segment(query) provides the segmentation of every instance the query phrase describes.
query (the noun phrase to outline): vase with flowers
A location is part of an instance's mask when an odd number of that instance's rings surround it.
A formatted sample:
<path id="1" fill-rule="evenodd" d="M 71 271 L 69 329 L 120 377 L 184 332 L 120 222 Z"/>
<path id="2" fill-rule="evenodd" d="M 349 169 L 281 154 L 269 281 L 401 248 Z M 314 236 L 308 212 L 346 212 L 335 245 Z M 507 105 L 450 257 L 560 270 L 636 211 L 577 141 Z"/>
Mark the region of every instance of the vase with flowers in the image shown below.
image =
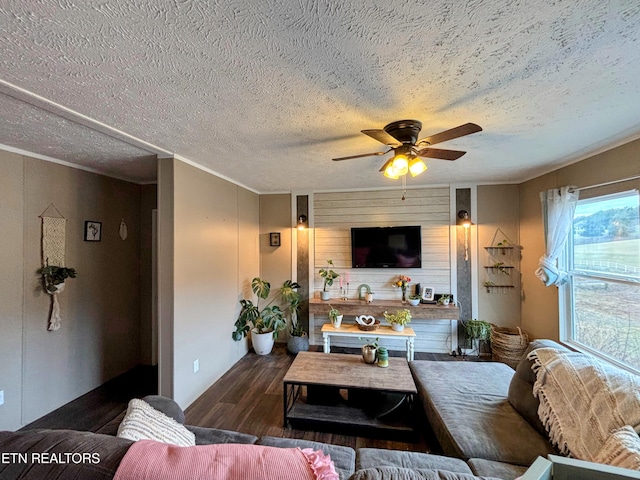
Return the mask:
<path id="1" fill-rule="evenodd" d="M 393 282 L 393 286 L 397 288 L 400 288 L 402 292 L 402 304 L 406 303 L 407 299 L 407 289 L 410 281 L 411 281 L 410 277 L 403 275 L 399 275 L 396 281 Z"/>

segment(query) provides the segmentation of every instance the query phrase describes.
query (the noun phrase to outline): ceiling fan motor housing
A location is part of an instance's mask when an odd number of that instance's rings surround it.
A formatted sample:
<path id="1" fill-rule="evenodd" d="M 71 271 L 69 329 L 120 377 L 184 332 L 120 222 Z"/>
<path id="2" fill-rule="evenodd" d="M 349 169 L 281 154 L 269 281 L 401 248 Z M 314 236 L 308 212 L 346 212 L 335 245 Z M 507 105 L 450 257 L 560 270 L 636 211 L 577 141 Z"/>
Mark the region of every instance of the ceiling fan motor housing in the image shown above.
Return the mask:
<path id="1" fill-rule="evenodd" d="M 383 130 L 404 144 L 414 145 L 418 139 L 419 132 L 421 131 L 422 123 L 417 120 L 399 120 L 401 121 L 392 122 L 385 126 Z"/>

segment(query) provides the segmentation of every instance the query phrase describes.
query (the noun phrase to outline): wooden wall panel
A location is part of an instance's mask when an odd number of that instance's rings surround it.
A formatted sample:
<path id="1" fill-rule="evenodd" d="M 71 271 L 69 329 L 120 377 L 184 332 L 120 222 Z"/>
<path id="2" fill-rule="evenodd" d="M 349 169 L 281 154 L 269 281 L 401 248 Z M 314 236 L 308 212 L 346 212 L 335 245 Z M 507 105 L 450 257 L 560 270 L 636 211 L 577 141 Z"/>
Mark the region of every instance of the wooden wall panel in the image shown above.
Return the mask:
<path id="1" fill-rule="evenodd" d="M 318 272 L 320 268 L 324 268 L 328 259 L 333 260 L 334 270 L 344 277 L 348 271 L 350 277 L 349 298 L 357 298 L 359 285 L 367 283 L 375 295 L 373 299 L 399 299 L 402 291 L 391 284 L 401 273 L 411 278 L 410 289 L 411 293 L 417 283 L 434 288 L 436 293 L 450 293 L 450 198 L 449 186 L 407 190 L 406 200 L 402 202 L 400 190 L 318 193 L 314 194 L 313 210 L 314 220 L 313 230 L 315 247 L 314 256 L 314 296 L 318 297 L 324 283 Z M 419 225 L 420 224 L 422 237 L 422 269 L 387 268 L 383 269 L 351 269 L 351 227 Z M 446 320 L 425 321 L 415 320 L 410 324 L 416 332 L 415 350 L 425 352 L 451 352 L 450 322 Z M 329 320 L 323 315 L 311 315 L 310 336 L 312 344 L 322 344 L 321 325 Z M 360 347 L 364 342 L 356 339 L 333 337 L 332 344 L 336 346 Z M 395 350 L 404 350 L 404 342 L 385 340 L 384 344 Z M 332 297 L 340 297 L 339 278 L 330 289 Z M 344 322 L 353 323 L 354 317 L 345 317 Z"/>

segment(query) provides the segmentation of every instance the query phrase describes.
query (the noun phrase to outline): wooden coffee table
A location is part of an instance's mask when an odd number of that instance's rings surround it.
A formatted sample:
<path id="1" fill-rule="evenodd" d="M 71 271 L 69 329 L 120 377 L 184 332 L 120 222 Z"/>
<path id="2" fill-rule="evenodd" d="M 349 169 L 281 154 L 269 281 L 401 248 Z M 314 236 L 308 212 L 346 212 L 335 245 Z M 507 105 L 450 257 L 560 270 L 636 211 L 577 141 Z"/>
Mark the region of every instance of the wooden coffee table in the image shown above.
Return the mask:
<path id="1" fill-rule="evenodd" d="M 316 352 L 300 352 L 286 373 L 283 382 L 284 427 L 293 422 L 301 422 L 348 427 L 358 427 L 409 432 L 414 430 L 411 418 L 414 396 L 417 390 L 405 358 L 389 357 L 389 366 L 385 368 L 365 363 L 360 355 L 342 354 L 328 354 Z M 318 391 L 327 393 L 315 401 L 311 394 Z M 302 394 L 305 389 L 306 397 Z"/>

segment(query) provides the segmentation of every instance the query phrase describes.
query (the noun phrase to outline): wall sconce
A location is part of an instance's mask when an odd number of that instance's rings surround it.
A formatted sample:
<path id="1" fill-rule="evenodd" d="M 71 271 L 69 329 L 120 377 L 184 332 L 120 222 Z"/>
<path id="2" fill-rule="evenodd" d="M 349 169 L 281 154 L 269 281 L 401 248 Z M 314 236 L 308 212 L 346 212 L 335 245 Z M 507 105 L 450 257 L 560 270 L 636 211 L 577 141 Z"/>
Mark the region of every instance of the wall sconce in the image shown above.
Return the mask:
<path id="1" fill-rule="evenodd" d="M 464 228 L 464 260 L 467 261 L 469 260 L 469 250 L 468 246 L 469 242 L 469 230 L 472 224 L 468 211 L 464 210 L 460 210 L 457 215 L 458 219 L 456 223 Z"/>
<path id="2" fill-rule="evenodd" d="M 308 220 L 306 215 L 303 214 L 298 217 L 297 226 L 298 230 L 303 230 L 307 228 L 308 224 Z"/>

